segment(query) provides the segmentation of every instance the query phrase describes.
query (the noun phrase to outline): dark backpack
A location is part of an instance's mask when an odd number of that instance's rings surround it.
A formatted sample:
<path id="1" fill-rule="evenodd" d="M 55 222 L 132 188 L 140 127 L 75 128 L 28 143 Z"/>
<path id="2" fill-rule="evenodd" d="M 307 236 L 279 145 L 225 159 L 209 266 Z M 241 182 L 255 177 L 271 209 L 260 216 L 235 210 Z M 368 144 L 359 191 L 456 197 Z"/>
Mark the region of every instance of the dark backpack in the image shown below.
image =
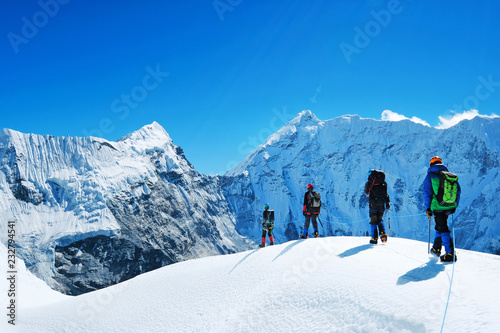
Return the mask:
<path id="1" fill-rule="evenodd" d="M 274 223 L 274 210 L 266 210 L 268 211 L 264 211 L 264 216 L 266 220 L 266 223 Z"/>
<path id="2" fill-rule="evenodd" d="M 383 171 L 377 170 L 371 170 L 368 177 L 369 188 L 367 194 L 370 194 L 372 190 L 375 186 L 377 186 L 381 185 L 385 183 L 385 174 Z"/>
<path id="3" fill-rule="evenodd" d="M 369 200 L 370 206 L 384 206 L 387 201 L 388 201 L 387 196 L 387 185 L 385 181 L 385 172 L 378 170 L 372 170 L 368 177 L 368 184 L 369 186 L 366 193 L 369 195 Z"/>
<path id="4" fill-rule="evenodd" d="M 450 172 L 446 171 L 439 171 L 439 186 L 437 196 L 436 194 L 436 199 L 439 205 L 446 207 L 452 206 L 456 206 L 457 195 L 458 189 L 458 176 Z"/>

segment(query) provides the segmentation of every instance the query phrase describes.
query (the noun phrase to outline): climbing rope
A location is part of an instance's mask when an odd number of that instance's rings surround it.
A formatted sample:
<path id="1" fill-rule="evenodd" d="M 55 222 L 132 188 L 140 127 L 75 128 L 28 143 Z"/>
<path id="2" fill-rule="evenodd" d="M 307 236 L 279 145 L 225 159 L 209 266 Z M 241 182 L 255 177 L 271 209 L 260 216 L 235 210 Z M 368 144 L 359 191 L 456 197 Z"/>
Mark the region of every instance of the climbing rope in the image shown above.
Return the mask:
<path id="1" fill-rule="evenodd" d="M 444 325 L 448 307 L 450 298 L 453 281 L 454 276 L 455 264 L 455 245 L 453 248 L 453 263 L 452 274 L 450 282 L 449 291 L 446 304 L 445 311 L 441 328 L 441 333 L 443 332 Z M 454 242 L 455 237 L 454 230 L 454 219 L 452 214 L 452 238 Z"/>
<path id="2" fill-rule="evenodd" d="M 348 223 L 346 222 L 337 221 L 331 220 L 320 220 L 325 223 L 347 225 L 347 226 L 351 226 L 351 225 L 365 222 L 370 221 L 370 218 L 365 218 L 357 220 Z M 420 214 L 404 215 L 391 215 L 392 218 L 402 218 L 417 217 L 422 216 L 427 214 L 423 213 L 418 213 Z M 290 225 L 288 224 L 295 222 L 293 221 L 289 221 L 287 222 L 275 223 L 275 226 L 282 225 Z M 340 219 L 342 217 L 339 217 L 333 216 Z M 298 222 L 303 222 L 301 221 L 295 221 Z"/>

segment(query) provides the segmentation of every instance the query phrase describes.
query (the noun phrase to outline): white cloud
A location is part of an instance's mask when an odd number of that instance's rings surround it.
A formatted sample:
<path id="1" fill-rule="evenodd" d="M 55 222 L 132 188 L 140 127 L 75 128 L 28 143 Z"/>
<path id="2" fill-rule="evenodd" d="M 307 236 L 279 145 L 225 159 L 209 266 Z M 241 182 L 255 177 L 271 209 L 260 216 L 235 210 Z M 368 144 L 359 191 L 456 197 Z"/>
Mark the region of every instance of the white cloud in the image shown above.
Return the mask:
<path id="1" fill-rule="evenodd" d="M 403 115 L 393 112 L 389 110 L 385 110 L 382 112 L 381 119 L 384 121 L 393 121 L 410 120 L 410 121 L 430 127 L 430 126 L 426 121 L 414 116 L 415 117 L 409 118 Z"/>
<path id="2" fill-rule="evenodd" d="M 461 113 L 456 113 L 452 111 L 454 114 L 446 116 L 439 116 L 440 123 L 435 127 L 438 129 L 446 129 L 456 125 L 463 120 L 470 120 L 478 116 L 484 118 L 496 118 L 500 117 L 494 114 L 490 116 L 480 115 L 478 110 L 472 109 Z"/>

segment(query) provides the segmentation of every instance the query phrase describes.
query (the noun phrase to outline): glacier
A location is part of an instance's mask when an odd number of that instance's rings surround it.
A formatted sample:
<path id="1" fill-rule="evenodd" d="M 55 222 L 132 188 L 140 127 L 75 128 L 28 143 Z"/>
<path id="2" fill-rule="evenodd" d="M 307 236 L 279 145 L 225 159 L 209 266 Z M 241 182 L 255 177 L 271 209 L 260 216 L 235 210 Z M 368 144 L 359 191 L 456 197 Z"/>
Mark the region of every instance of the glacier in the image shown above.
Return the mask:
<path id="1" fill-rule="evenodd" d="M 450 170 L 458 175 L 462 190 L 462 200 L 453 219 L 457 248 L 500 254 L 499 192 L 500 188 L 500 118 L 476 117 L 446 129 L 437 129 L 407 120 L 383 121 L 347 115 L 324 121 L 319 119 L 310 111 L 303 111 L 249 154 L 241 163 L 222 176 L 201 175 L 188 161 L 181 147 L 175 145 L 165 129 L 155 122 L 114 142 L 94 137 L 61 137 L 21 133 L 7 128 L 0 132 L 0 225 L 5 231 L 8 220 L 16 219 L 18 256 L 24 260 L 28 269 L 54 289 L 70 295 L 79 295 L 127 280 L 135 276 L 176 262 L 213 255 L 239 252 L 251 248 L 260 237 L 262 208 L 266 201 L 276 213 L 275 240 L 282 243 L 297 238 L 303 224 L 302 202 L 307 183 L 312 183 L 322 195 L 321 236 L 365 236 L 368 229 L 368 201 L 363 191 L 368 169 L 384 169 L 392 206 L 385 218 L 389 236 L 428 241 L 429 223 L 424 213 L 422 185 L 431 155 L 439 155 Z M 0 241 L 6 245 L 6 233 L 1 233 Z"/>

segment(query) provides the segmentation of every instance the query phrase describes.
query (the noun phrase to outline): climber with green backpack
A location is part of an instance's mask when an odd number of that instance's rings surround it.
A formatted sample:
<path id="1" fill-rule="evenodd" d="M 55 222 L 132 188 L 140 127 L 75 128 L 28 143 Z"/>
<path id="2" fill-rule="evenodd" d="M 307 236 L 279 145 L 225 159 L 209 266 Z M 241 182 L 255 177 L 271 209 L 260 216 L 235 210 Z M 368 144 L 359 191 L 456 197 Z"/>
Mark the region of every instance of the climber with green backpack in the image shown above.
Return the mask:
<path id="1" fill-rule="evenodd" d="M 426 209 L 426 213 L 429 218 L 433 215 L 435 216 L 435 227 L 436 233 L 431 253 L 439 257 L 440 256 L 441 261 L 449 262 L 457 259 L 454 249 L 454 242 L 450 235 L 450 231 L 447 222 L 449 215 L 454 213 L 460 201 L 461 188 L 458 182 L 458 176 L 448 171 L 447 167 L 442 163 L 442 159 L 437 156 L 433 156 L 430 161 L 426 177 L 423 184 L 424 202 Z M 441 256 L 441 249 L 444 244 L 445 254 Z"/>

